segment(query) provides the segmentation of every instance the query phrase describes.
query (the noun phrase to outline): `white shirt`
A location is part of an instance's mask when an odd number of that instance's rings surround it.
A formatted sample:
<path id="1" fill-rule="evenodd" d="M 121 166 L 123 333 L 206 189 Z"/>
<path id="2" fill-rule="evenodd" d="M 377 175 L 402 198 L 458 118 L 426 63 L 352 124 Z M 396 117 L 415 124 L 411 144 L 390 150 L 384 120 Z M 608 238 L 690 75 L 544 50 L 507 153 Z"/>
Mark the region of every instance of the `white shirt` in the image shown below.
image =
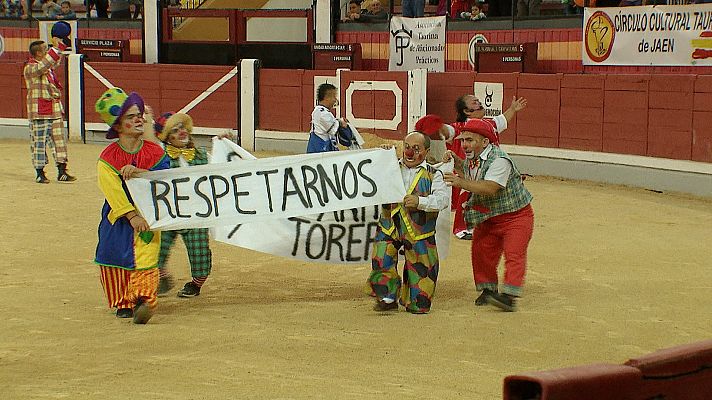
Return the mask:
<path id="1" fill-rule="evenodd" d="M 498 134 L 502 132 L 508 128 L 508 123 L 506 118 L 503 114 L 499 114 L 491 119 L 495 122 L 495 129 Z"/>
<path id="2" fill-rule="evenodd" d="M 329 109 L 321 105 L 317 105 L 312 113 L 312 131 L 321 139 L 325 141 L 331 140 L 335 140 L 338 128 L 339 128 L 339 122 L 331 112 Z"/>
<path id="3" fill-rule="evenodd" d="M 510 161 L 504 158 L 499 157 L 494 160 L 487 171 L 483 178 L 481 175 L 482 172 L 481 167 L 491 151 L 493 145 L 489 144 L 482 152 L 479 157 L 480 160 L 478 166 L 473 170 L 465 171 L 472 180 L 485 180 L 492 181 L 504 188 L 507 184 L 512 169 L 512 165 Z"/>
<path id="4" fill-rule="evenodd" d="M 446 208 L 449 204 L 447 197 L 447 192 L 449 189 L 443 179 L 443 174 L 438 172 L 432 175 L 431 194 L 425 197 L 421 196 L 418 196 L 418 209 L 427 212 L 437 212 Z M 409 168 L 402 163 L 400 164 L 402 177 L 406 190 L 410 189 L 411 185 L 421 168 L 427 168 L 427 164 L 425 161 L 413 168 Z"/>

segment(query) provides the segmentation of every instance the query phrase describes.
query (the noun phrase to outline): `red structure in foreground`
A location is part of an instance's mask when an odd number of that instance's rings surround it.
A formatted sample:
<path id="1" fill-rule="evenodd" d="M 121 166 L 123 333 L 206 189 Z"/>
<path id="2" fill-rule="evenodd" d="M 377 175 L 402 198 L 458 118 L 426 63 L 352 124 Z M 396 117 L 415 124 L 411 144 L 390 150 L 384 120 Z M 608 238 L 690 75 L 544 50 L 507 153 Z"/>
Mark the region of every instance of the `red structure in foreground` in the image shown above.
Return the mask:
<path id="1" fill-rule="evenodd" d="M 596 364 L 571 368 L 526 373 L 506 377 L 504 381 L 504 400 L 673 400 L 708 400 L 712 398 L 712 340 L 665 349 L 642 357 L 631 359 L 622 365 L 604 364 Z"/>

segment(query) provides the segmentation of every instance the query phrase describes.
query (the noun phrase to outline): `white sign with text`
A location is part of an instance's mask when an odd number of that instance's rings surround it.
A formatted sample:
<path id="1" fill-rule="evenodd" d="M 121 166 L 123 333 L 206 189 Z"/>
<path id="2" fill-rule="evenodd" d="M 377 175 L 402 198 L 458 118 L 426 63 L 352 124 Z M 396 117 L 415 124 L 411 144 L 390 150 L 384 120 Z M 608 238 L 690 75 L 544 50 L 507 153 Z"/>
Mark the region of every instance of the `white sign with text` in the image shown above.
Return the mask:
<path id="1" fill-rule="evenodd" d="M 307 154 L 256 159 L 244 159 L 239 163 L 220 163 L 147 172 L 126 182 L 135 204 L 153 230 L 169 230 L 208 227 L 266 221 L 370 206 L 401 201 L 405 194 L 395 150 L 371 149 L 365 150 Z"/>
<path id="2" fill-rule="evenodd" d="M 219 226 L 211 229 L 211 234 L 215 240 L 269 254 L 313 262 L 334 263 L 364 263 L 371 259 L 372 246 L 376 234 L 380 209 L 380 205 L 375 205 L 313 215 L 295 217 L 257 223 L 237 224 L 229 226 Z M 253 157 L 236 144 L 225 140 L 221 140 L 213 142 L 213 156 L 211 162 L 239 162 Z M 439 212 L 436 230 L 436 241 L 440 259 L 447 257 L 450 238 L 450 208 Z M 452 171 L 452 163 L 440 167 L 446 172 Z"/>
<path id="3" fill-rule="evenodd" d="M 389 64 L 389 71 L 406 71 L 416 69 L 426 69 L 431 72 L 445 72 L 446 16 L 415 18 L 408 18 L 397 16 L 393 16 L 390 23 Z"/>

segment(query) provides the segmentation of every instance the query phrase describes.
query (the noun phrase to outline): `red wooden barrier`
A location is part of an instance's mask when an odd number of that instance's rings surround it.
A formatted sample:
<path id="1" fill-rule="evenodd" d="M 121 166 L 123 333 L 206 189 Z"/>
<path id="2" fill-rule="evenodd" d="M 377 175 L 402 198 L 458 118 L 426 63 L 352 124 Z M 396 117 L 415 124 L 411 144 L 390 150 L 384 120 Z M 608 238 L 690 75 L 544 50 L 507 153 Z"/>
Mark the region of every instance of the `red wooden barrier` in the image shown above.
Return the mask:
<path id="1" fill-rule="evenodd" d="M 19 118 L 26 114 L 25 108 L 25 94 L 23 93 L 24 83 L 22 74 L 23 68 L 23 63 L 0 63 L 0 93 L 2 93 L 3 105 L 0 109 L 0 117 L 7 118 Z"/>
<path id="2" fill-rule="evenodd" d="M 678 75 L 672 76 L 652 75 L 649 82 L 648 121 L 648 156 L 690 160 L 692 145 L 692 112 L 695 75 Z"/>
<path id="3" fill-rule="evenodd" d="M 712 162 L 712 76 L 698 76 L 695 82 L 693 106 L 692 154 L 691 159 L 697 161 Z"/>
<path id="4" fill-rule="evenodd" d="M 517 94 L 521 97 L 525 97 L 528 101 L 527 112 L 523 112 L 517 115 L 517 144 L 547 147 L 559 148 L 559 121 L 560 91 L 562 74 L 543 75 L 539 74 L 519 74 Z M 505 99 L 509 100 L 505 94 Z"/>
<path id="5" fill-rule="evenodd" d="M 347 108 L 347 102 L 351 106 L 354 118 L 374 120 L 362 129 L 372 133 L 384 138 L 397 140 L 401 139 L 407 134 L 408 98 L 408 81 L 406 72 L 385 72 L 359 71 L 344 71 L 341 75 L 340 87 L 342 103 L 340 107 L 342 116 L 348 117 Z M 356 88 L 356 83 L 361 81 L 386 82 L 386 87 L 374 90 L 354 90 L 349 98 L 350 89 Z M 384 124 L 395 124 L 393 129 L 384 129 Z M 399 90 L 401 95 L 396 97 Z"/>
<path id="6" fill-rule="evenodd" d="M 561 81 L 560 129 L 559 147 L 589 151 L 603 151 L 603 137 L 604 91 L 605 75 L 586 75 L 566 74 Z"/>
<path id="7" fill-rule="evenodd" d="M 90 63 L 88 64 L 112 84 L 130 92 L 135 91 L 142 95 L 147 105 L 151 105 L 156 113 L 179 110 L 187 105 L 231 70 L 231 67 L 219 66 L 193 66 L 160 64 L 152 65 L 125 63 Z M 227 82 L 204 99 L 188 112 L 193 119 L 196 126 L 238 129 L 237 103 L 238 89 L 237 79 L 234 75 Z M 101 122 L 94 109 L 95 102 L 106 89 L 105 85 L 87 71 L 85 71 L 85 110 L 87 122 Z"/>
<path id="8" fill-rule="evenodd" d="M 303 110 L 303 80 L 304 70 L 261 69 L 259 75 L 259 129 L 295 132 L 302 131 L 303 125 L 302 121 L 305 115 L 310 115 L 313 108 L 307 110 Z"/>
<path id="9" fill-rule="evenodd" d="M 641 155 L 647 155 L 648 101 L 648 82 L 650 77 L 646 75 L 608 75 L 605 79 L 603 141 L 603 151 L 615 153 Z"/>

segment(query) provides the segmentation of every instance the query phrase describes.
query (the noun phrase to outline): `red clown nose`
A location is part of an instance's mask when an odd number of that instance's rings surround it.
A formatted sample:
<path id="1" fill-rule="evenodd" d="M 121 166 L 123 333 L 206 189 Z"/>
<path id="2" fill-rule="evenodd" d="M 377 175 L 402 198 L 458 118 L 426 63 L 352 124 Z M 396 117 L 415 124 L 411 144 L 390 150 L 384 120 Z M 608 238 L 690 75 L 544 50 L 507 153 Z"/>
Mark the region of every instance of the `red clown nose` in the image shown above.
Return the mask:
<path id="1" fill-rule="evenodd" d="M 411 148 L 407 148 L 406 150 L 405 148 L 404 154 L 406 158 L 413 158 L 415 154 L 414 150 Z"/>

